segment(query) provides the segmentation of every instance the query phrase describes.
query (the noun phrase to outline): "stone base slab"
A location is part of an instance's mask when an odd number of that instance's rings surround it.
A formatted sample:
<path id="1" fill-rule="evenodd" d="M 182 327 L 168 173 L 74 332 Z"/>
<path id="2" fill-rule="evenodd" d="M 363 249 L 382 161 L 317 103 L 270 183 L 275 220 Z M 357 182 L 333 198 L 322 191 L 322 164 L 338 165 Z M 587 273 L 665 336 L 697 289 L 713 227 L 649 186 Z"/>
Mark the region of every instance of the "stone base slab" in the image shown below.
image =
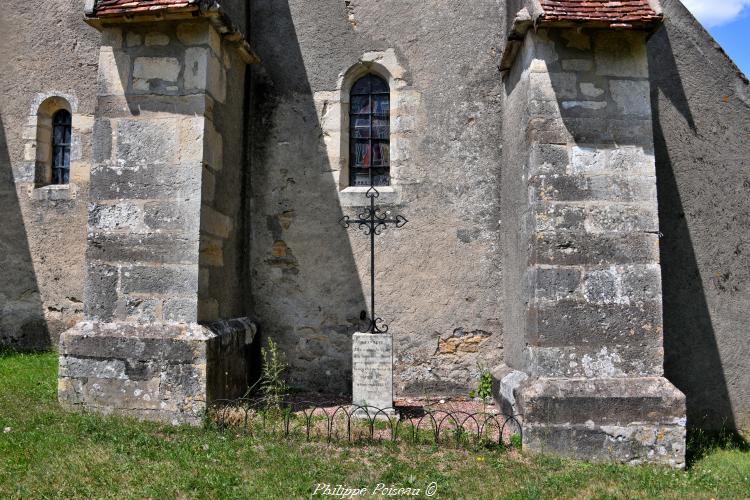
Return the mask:
<path id="1" fill-rule="evenodd" d="M 71 409 L 109 414 L 118 413 L 142 419 L 168 422 L 174 424 L 201 424 L 208 403 L 217 399 L 240 397 L 248 387 L 247 374 L 249 346 L 253 341 L 257 329 L 250 320 L 243 318 L 203 325 L 178 323 L 146 324 L 82 322 L 61 335 L 58 383 L 58 399 L 63 406 Z"/>
<path id="2" fill-rule="evenodd" d="M 666 379 L 661 377 L 576 379 L 566 378 L 530 378 L 521 372 L 502 367 L 493 373 L 493 395 L 505 412 L 521 416 L 524 449 L 534 452 L 547 453 L 591 461 L 612 461 L 632 464 L 653 463 L 679 468 L 685 468 L 686 411 L 684 395 Z"/>
<path id="3" fill-rule="evenodd" d="M 353 397 L 353 404 L 357 406 L 366 406 L 383 410 L 393 408 L 393 338 L 391 334 L 354 333 L 352 341 Z"/>
<path id="4" fill-rule="evenodd" d="M 393 419 L 398 420 L 399 418 L 399 413 L 393 408 L 376 408 L 353 406 L 351 416 L 356 419 L 389 420 Z"/>

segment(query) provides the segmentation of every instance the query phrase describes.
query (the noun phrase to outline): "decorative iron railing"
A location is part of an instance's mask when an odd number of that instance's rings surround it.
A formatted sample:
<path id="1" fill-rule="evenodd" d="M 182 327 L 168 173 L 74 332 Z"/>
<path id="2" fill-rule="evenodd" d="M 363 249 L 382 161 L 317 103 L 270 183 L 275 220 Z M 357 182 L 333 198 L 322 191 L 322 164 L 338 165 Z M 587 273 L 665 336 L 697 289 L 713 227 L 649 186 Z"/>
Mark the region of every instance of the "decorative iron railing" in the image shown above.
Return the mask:
<path id="1" fill-rule="evenodd" d="M 255 436 L 275 436 L 332 442 L 403 442 L 440 445 L 513 447 L 520 446 L 523 434 L 519 415 L 508 416 L 489 411 L 473 412 L 457 410 L 415 407 L 401 408 L 387 408 L 302 401 L 286 401 L 277 406 L 269 405 L 264 399 L 241 398 L 233 400 L 217 400 L 210 405 L 208 411 L 208 421 L 222 432 L 234 432 Z"/>

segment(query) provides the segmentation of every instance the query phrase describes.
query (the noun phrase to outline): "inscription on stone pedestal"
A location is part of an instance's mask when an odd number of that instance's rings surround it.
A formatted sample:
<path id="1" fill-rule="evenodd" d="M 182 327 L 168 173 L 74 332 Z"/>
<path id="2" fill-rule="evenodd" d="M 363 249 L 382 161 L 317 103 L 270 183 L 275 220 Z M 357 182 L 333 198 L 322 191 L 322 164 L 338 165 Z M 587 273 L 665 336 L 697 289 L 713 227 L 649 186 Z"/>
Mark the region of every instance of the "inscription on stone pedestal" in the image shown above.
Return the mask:
<path id="1" fill-rule="evenodd" d="M 353 337 L 352 355 L 353 359 L 353 404 L 361 406 L 368 406 L 383 409 L 390 409 L 393 405 L 393 379 L 392 336 L 388 334 L 355 333 Z"/>

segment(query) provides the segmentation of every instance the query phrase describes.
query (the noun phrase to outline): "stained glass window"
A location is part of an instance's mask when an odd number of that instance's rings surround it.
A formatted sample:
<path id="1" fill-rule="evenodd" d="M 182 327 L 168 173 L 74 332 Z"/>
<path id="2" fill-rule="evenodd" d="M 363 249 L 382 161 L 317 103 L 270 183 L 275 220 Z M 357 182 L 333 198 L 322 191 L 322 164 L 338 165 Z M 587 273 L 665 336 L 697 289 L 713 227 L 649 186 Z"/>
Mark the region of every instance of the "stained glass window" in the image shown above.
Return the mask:
<path id="1" fill-rule="evenodd" d="M 376 75 L 367 75 L 356 82 L 352 87 L 350 99 L 350 185 L 355 186 L 386 186 L 390 184 L 390 90 L 386 81 Z"/>
<path id="2" fill-rule="evenodd" d="M 68 184 L 69 179 L 71 141 L 71 132 L 72 120 L 71 113 L 66 110 L 58 110 L 53 117 L 53 125 L 52 148 L 53 155 L 52 160 L 52 184 Z"/>

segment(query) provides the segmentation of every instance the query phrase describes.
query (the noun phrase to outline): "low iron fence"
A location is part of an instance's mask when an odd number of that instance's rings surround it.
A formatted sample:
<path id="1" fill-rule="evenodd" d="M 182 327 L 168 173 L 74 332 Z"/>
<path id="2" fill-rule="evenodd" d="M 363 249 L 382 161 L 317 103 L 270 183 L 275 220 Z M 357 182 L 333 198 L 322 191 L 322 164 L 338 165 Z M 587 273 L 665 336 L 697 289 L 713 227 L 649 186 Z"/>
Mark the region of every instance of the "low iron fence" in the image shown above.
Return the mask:
<path id="1" fill-rule="evenodd" d="M 517 415 L 505 415 L 484 409 L 476 412 L 453 409 L 418 407 L 379 408 L 347 404 L 329 404 L 311 401 L 284 401 L 271 404 L 265 399 L 242 398 L 214 401 L 208 408 L 208 420 L 222 432 L 234 432 L 255 436 L 279 436 L 331 442 L 404 442 L 435 445 L 520 447 L 522 436 L 521 417 Z"/>

